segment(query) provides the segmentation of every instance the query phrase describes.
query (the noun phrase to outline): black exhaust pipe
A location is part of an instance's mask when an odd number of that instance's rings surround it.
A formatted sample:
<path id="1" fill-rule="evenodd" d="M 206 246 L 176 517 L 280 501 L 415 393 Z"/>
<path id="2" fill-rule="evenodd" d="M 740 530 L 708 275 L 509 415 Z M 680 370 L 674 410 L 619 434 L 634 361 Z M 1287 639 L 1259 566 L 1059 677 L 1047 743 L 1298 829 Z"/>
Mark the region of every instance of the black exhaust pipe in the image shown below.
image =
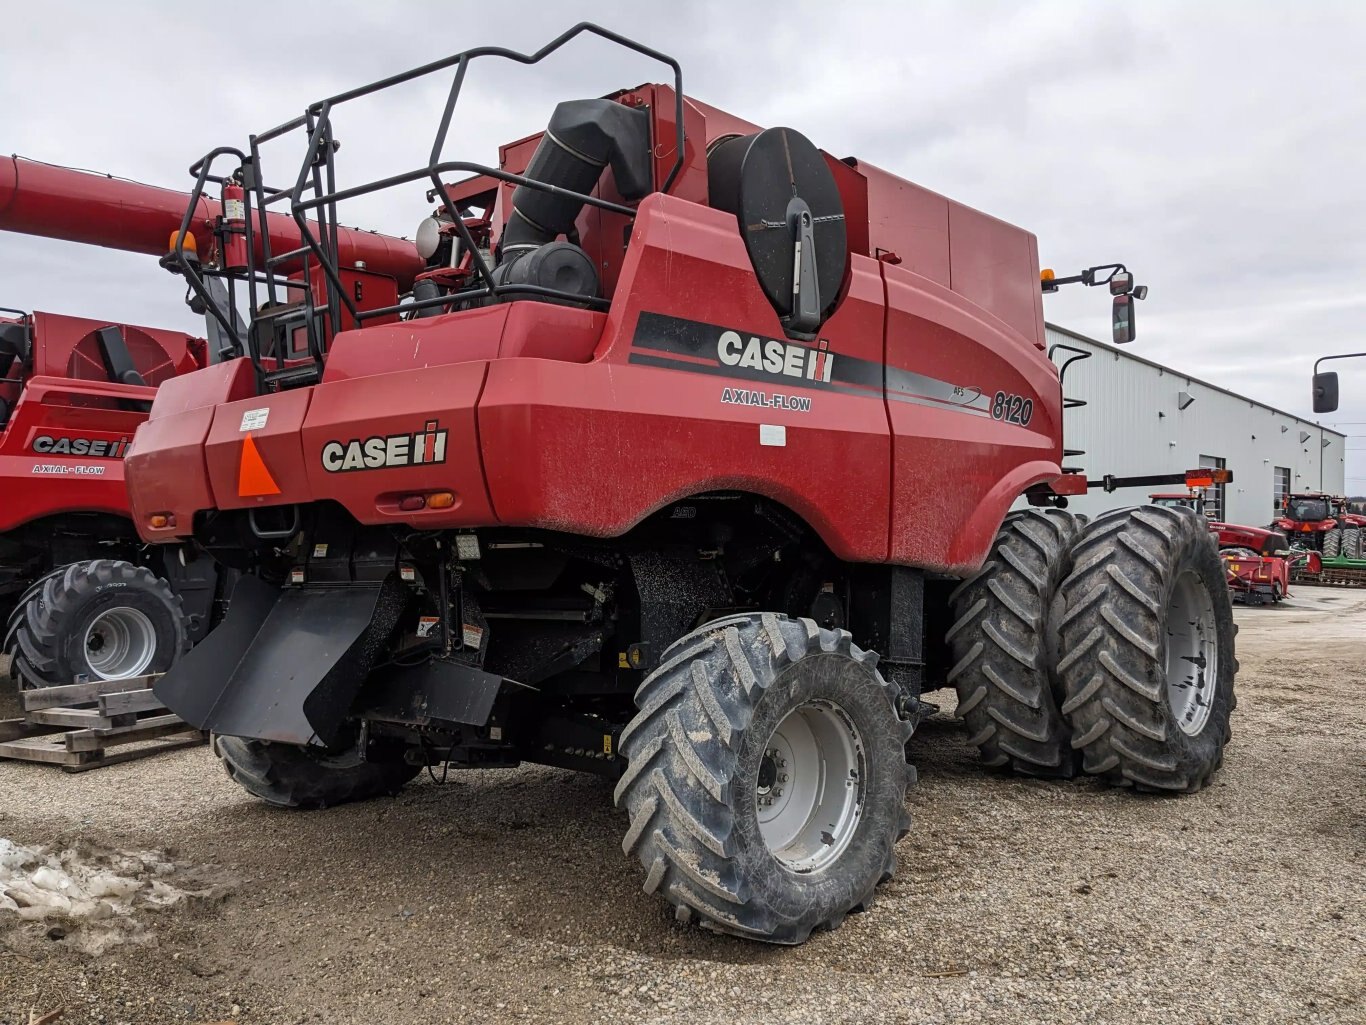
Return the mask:
<path id="1" fill-rule="evenodd" d="M 606 99 L 588 99 L 560 102 L 525 172 L 526 177 L 570 192 L 590 194 L 606 166 L 611 163 L 618 192 L 627 200 L 641 199 L 653 189 L 650 152 L 648 112 Z M 584 202 L 573 197 L 520 185 L 513 193 L 512 208 L 500 242 L 500 263 L 511 261 L 571 231 Z"/>

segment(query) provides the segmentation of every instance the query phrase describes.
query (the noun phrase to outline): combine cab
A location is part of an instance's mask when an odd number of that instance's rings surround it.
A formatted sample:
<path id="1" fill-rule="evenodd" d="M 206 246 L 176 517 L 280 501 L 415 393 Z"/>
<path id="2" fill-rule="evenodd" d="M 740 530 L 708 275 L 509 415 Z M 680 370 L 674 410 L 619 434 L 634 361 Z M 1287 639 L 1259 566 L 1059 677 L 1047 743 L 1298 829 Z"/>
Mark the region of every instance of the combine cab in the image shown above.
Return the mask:
<path id="1" fill-rule="evenodd" d="M 1087 772 L 1117 785 L 1167 792 L 1202 788 L 1223 758 L 1236 666 L 1225 572 L 1202 518 L 1189 509 L 1124 508 L 1081 525 L 1064 506 L 1090 482 L 1063 467 L 1061 380 L 1046 351 L 1035 237 L 859 160 L 824 153 L 793 128 L 764 128 L 687 98 L 674 60 L 595 26 L 579 25 L 534 54 L 476 49 L 310 105 L 298 117 L 196 164 L 195 203 L 209 187 L 240 198 L 248 242 L 271 207 L 320 220 L 301 240 L 311 272 L 302 289 L 274 272 L 282 254 L 269 244 L 215 268 L 180 264 L 201 302 L 214 304 L 214 284 L 248 308 L 247 357 L 167 382 L 128 457 L 130 491 L 140 533 L 152 545 L 194 544 L 244 572 L 223 625 L 156 684 L 164 703 L 215 738 L 226 771 L 261 800 L 308 807 L 391 792 L 423 770 L 542 763 L 605 775 L 629 818 L 622 847 L 679 918 L 743 937 L 792 944 L 866 906 L 895 868 L 895 844 L 907 830 L 908 746 L 930 690 L 952 685 L 973 743 L 989 766 L 1045 777 Z M 669 81 L 557 104 L 544 133 L 503 146 L 498 167 L 443 158 L 450 123 L 470 65 L 500 58 L 533 64 L 590 33 L 667 67 Z M 433 74 L 454 79 L 426 166 L 337 190 L 338 140 L 350 101 Z M 407 187 L 425 268 L 396 301 L 360 287 L 334 245 L 336 207 L 357 195 Z M 1083 282 L 1111 287 L 1117 337 L 1132 338 L 1133 278 L 1115 265 Z M 304 137 L 305 165 L 268 170 L 264 154 L 281 136 Z"/>

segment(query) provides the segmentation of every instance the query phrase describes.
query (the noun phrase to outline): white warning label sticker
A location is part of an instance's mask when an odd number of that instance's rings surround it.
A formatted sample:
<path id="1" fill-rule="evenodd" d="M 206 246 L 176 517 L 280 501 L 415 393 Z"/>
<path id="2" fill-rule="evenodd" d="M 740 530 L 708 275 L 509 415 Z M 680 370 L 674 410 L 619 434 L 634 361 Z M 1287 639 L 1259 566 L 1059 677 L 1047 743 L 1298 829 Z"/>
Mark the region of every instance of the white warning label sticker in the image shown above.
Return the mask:
<path id="1" fill-rule="evenodd" d="M 270 408 L 259 408 L 243 412 L 239 433 L 264 429 L 267 424 Z"/>
<path id="2" fill-rule="evenodd" d="M 761 446 L 786 447 L 786 427 L 782 425 L 759 424 L 759 430 L 760 442 Z"/>

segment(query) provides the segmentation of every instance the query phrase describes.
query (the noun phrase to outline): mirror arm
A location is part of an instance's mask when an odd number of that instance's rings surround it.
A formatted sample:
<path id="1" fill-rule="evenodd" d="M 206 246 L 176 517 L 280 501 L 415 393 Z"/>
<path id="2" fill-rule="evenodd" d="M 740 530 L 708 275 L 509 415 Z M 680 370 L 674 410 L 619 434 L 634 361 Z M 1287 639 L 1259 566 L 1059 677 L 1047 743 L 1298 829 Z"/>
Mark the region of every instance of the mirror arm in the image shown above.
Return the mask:
<path id="1" fill-rule="evenodd" d="M 1318 374 L 1320 365 L 1325 361 L 1341 359 L 1366 357 L 1366 352 L 1358 352 L 1356 353 L 1347 353 L 1332 355 L 1321 357 L 1315 362 L 1313 372 L 1316 376 Z"/>

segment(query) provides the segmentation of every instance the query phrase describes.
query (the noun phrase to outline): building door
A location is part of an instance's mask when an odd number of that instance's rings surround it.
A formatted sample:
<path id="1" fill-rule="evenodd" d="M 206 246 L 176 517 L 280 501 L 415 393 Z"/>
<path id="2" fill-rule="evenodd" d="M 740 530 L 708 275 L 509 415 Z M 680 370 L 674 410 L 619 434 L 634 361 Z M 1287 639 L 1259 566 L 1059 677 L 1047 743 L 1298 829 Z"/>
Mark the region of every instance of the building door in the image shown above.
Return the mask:
<path id="1" fill-rule="evenodd" d="M 1273 467 L 1273 490 L 1274 506 L 1273 513 L 1279 516 L 1283 509 L 1285 499 L 1290 492 L 1291 482 L 1291 469 L 1284 467 Z"/>
<path id="2" fill-rule="evenodd" d="M 1206 490 L 1205 503 L 1205 517 L 1211 521 L 1223 521 L 1226 507 L 1225 485 L 1220 483 Z M 1201 454 L 1199 458 L 1199 467 L 1204 468 L 1212 468 L 1221 469 L 1226 467 L 1226 458 L 1206 455 Z"/>

